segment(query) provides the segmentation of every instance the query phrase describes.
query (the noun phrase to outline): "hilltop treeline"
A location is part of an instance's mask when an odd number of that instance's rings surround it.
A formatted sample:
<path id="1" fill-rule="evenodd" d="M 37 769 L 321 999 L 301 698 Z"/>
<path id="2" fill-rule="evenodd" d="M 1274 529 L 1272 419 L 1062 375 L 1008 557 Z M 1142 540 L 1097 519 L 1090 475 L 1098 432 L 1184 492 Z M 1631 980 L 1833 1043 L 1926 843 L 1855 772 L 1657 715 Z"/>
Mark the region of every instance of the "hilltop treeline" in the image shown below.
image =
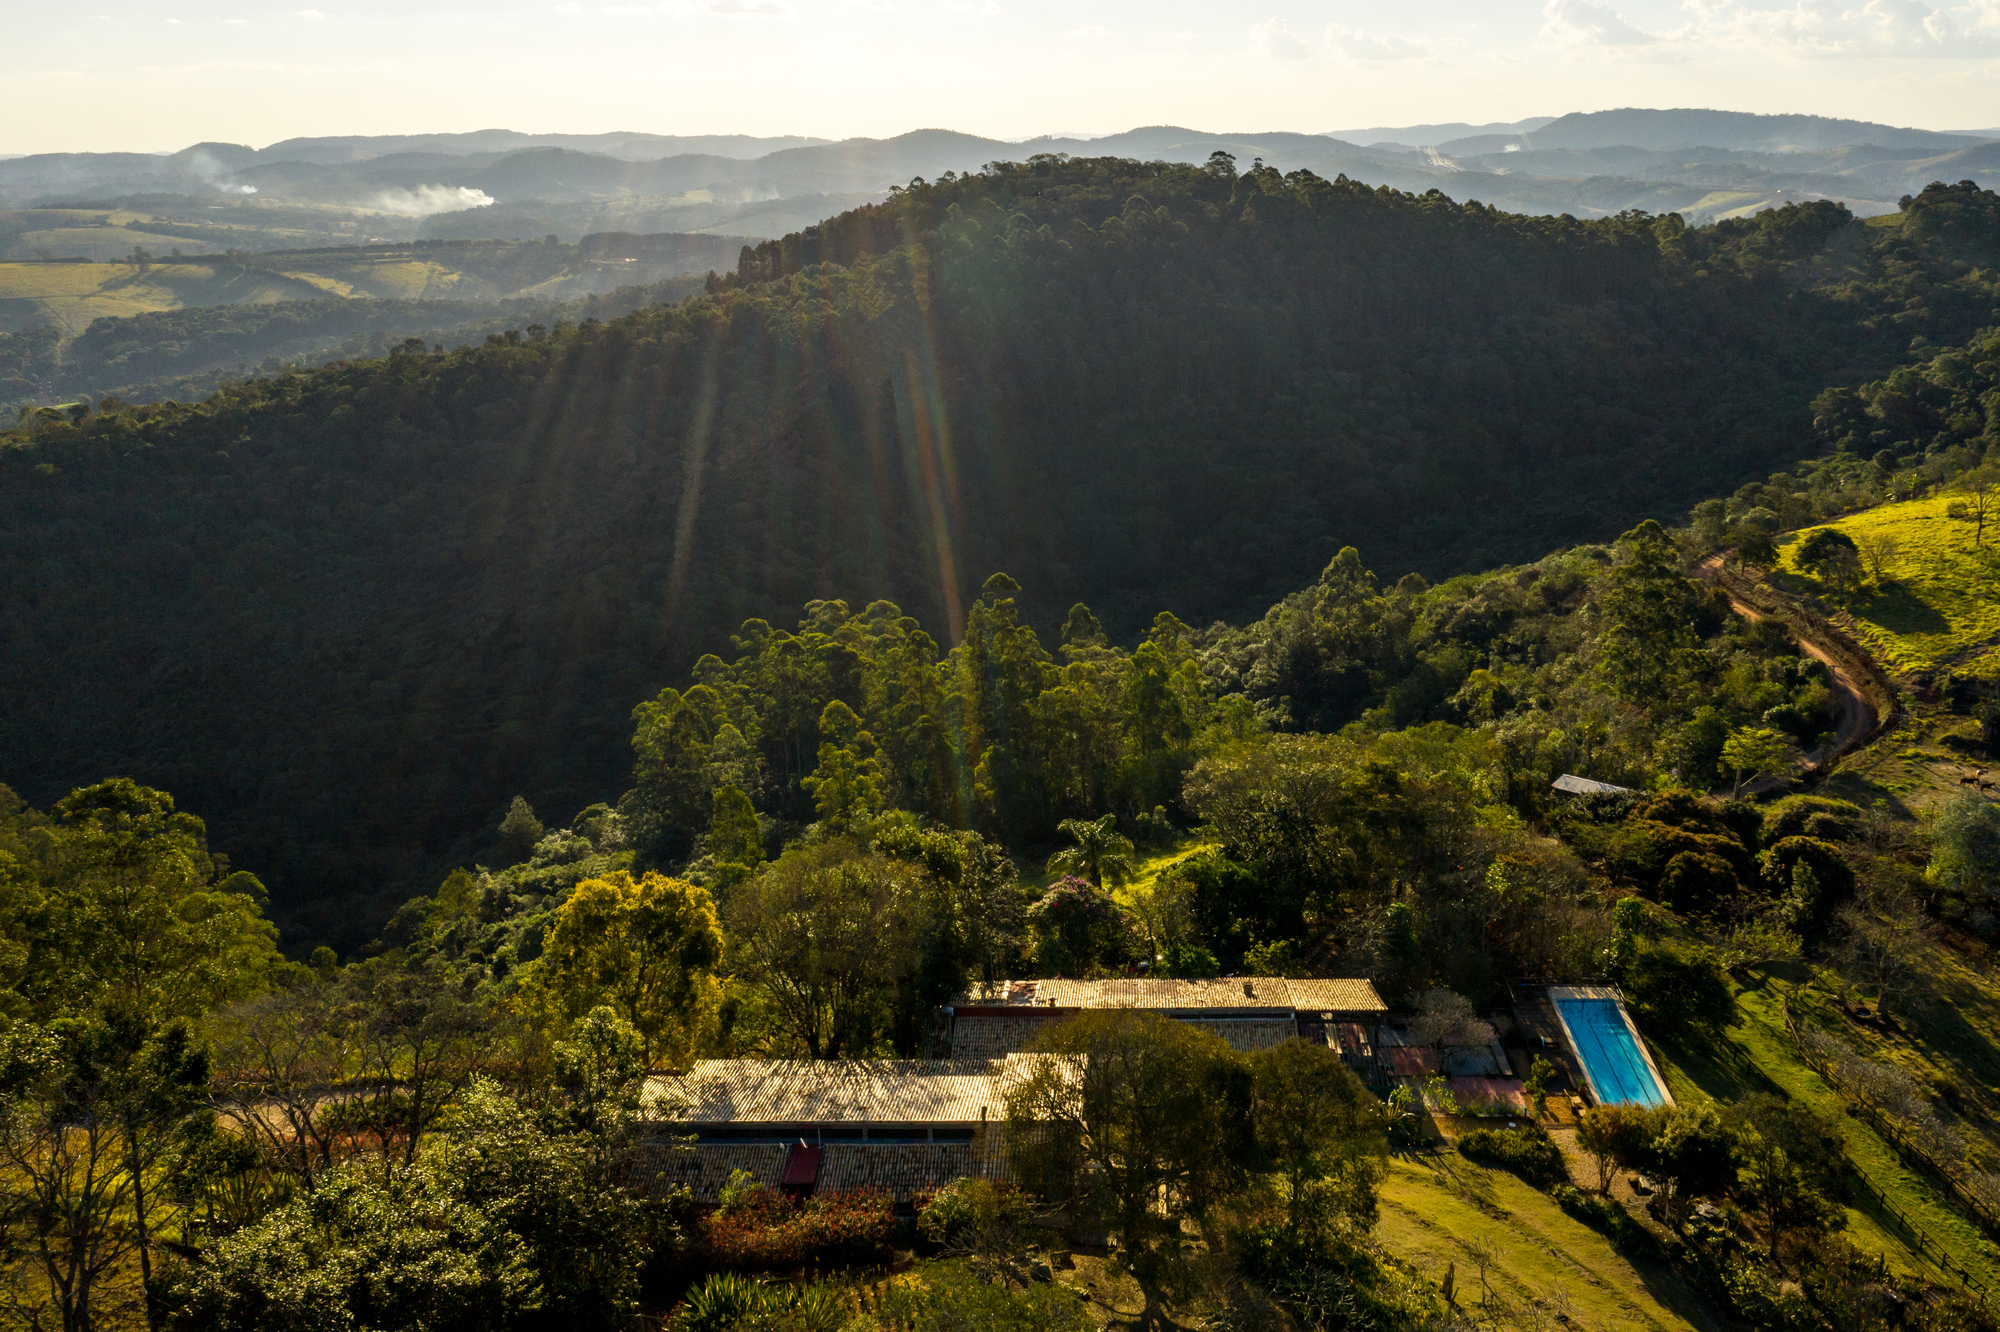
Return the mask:
<path id="1" fill-rule="evenodd" d="M 217 842 L 268 867 L 282 914 L 397 891 L 472 848 L 518 790 L 545 806 L 579 808 L 620 787 L 630 709 L 743 622 L 816 597 L 896 601 L 948 642 L 962 638 L 983 571 L 1005 567 L 1022 581 L 1022 619 L 1052 627 L 1072 602 L 1089 601 L 1112 641 L 1131 642 L 1164 606 L 1196 623 L 1255 615 L 1352 543 L 1378 566 L 1439 576 L 1613 533 L 1806 451 L 1812 399 L 1829 384 L 1875 378 L 1902 363 L 1914 338 L 1953 341 L 1992 317 L 1993 284 L 1952 230 L 1904 235 L 1817 204 L 1697 232 L 1671 217 L 1532 218 L 1267 169 L 1045 159 L 927 185 L 750 255 L 707 298 L 439 355 L 410 343 L 386 359 L 235 385 L 204 404 L 29 422 L 0 460 L 3 760 L 37 799 L 104 771 L 128 771 L 219 812 Z M 1926 207 L 1982 208 L 1987 195 L 1926 192 Z"/>

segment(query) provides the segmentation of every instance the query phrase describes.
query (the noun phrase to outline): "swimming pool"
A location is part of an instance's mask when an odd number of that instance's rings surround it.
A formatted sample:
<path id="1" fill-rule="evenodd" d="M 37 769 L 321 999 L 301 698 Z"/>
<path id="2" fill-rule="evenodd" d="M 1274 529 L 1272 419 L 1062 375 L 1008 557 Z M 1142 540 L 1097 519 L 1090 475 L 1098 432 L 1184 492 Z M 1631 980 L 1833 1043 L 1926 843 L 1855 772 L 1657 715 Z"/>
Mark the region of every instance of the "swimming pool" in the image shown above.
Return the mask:
<path id="1" fill-rule="evenodd" d="M 1599 1104 L 1636 1104 L 1649 1107 L 1672 1103 L 1642 1048 L 1618 998 L 1600 991 L 1574 990 L 1552 990 L 1549 996 L 1581 1062 L 1593 1095 Z"/>

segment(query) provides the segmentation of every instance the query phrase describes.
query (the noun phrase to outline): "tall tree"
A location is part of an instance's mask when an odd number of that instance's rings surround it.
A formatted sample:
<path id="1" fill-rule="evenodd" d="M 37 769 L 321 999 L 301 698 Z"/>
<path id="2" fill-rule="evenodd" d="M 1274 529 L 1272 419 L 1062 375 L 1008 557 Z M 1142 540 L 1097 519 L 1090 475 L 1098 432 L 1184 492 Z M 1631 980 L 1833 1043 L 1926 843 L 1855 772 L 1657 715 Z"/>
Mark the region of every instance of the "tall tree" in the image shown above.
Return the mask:
<path id="1" fill-rule="evenodd" d="M 837 838 L 794 849 L 733 892 L 729 909 L 729 931 L 736 973 L 766 997 L 782 1030 L 806 1057 L 833 1059 L 871 1054 L 890 1019 L 899 980 L 917 967 L 924 868 L 869 853 L 849 838 Z"/>
<path id="2" fill-rule="evenodd" d="M 713 1001 L 713 973 L 722 956 L 723 937 L 716 909 L 707 889 L 651 871 L 637 879 L 623 870 L 577 883 L 554 913 L 545 933 L 542 956 L 531 963 L 524 989 L 547 1005 L 549 1014 L 561 1021 L 573 1021 L 606 1002 L 645 1037 L 649 1062 L 685 1057 L 698 1035 L 701 1010 Z"/>
<path id="3" fill-rule="evenodd" d="M 1659 707 L 1670 699 L 1684 683 L 1693 653 L 1700 640 L 1697 630 L 1706 596 L 1699 585 L 1682 576 L 1674 543 L 1656 521 L 1649 520 L 1623 535 L 1620 542 L 1627 558 L 1613 573 L 1603 603 L 1610 626 L 1603 644 L 1603 661 L 1607 678 L 1621 698 L 1647 708 Z"/>
<path id="4" fill-rule="evenodd" d="M 1075 846 L 1053 853 L 1046 864 L 1049 875 L 1075 875 L 1102 889 L 1107 881 L 1114 886 L 1129 881 L 1133 874 L 1133 843 L 1117 831 L 1117 818 L 1113 813 L 1094 820 L 1069 819 L 1062 822 L 1059 830 L 1074 842 Z"/>
<path id="5" fill-rule="evenodd" d="M 1007 1095 L 1008 1143 L 1024 1181 L 1046 1198 L 1098 1219 L 1112 1235 L 1119 1263 L 1134 1275 L 1146 1297 L 1141 1326 L 1159 1326 L 1165 1298 L 1179 1288 L 1187 1272 L 1188 1223 L 1200 1225 L 1245 1184 L 1255 1149 L 1252 1128 L 1253 1077 L 1245 1062 L 1221 1038 L 1156 1014 L 1097 1010 L 1052 1027 L 1040 1045 L 1045 1057 Z"/>
<path id="6" fill-rule="evenodd" d="M 262 988 L 278 961 L 274 927 L 263 917 L 264 888 L 247 872 L 223 874 L 208 852 L 202 820 L 175 809 L 171 795 L 117 778 L 75 792 L 57 803 L 40 841 L 38 872 L 42 887 L 30 933 L 29 998 L 44 1013 L 101 1005 L 155 1021 L 194 1016 Z"/>
<path id="7" fill-rule="evenodd" d="M 1255 1142 L 1264 1162 L 1282 1181 L 1288 1223 L 1296 1232 L 1325 1232 L 1342 1221 L 1365 1229 L 1374 1222 L 1378 1189 L 1385 1172 L 1382 1158 L 1387 1124 L 1381 1107 L 1331 1048 L 1293 1039 L 1251 1056 Z"/>

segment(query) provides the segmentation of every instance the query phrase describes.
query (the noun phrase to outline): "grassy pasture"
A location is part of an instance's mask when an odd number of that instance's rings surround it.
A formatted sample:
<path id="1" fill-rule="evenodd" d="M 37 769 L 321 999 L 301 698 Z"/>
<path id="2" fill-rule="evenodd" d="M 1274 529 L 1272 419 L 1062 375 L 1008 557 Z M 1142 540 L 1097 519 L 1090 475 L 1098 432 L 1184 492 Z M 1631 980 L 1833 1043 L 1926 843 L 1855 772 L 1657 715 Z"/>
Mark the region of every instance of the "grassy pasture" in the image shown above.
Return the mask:
<path id="1" fill-rule="evenodd" d="M 316 288 L 321 294 L 345 297 L 372 297 L 417 300 L 492 300 L 504 295 L 493 283 L 428 260 L 400 258 L 312 256 L 300 265 L 284 269 L 284 276 Z"/>
<path id="2" fill-rule="evenodd" d="M 46 321 L 58 324 L 70 337 L 79 334 L 96 318 L 196 306 L 270 302 L 319 296 L 322 292 L 282 275 L 228 264 L 171 264 L 143 266 L 123 263 L 77 264 L 0 263 L 0 331 L 13 331 Z"/>
<path id="3" fill-rule="evenodd" d="M 1796 551 L 1801 532 L 1781 549 L 1781 567 L 1771 575 L 1781 586 L 1837 599 L 1854 617 L 1862 643 L 1884 663 L 1901 672 L 1950 669 L 1966 675 L 2000 675 L 2000 524 L 1988 523 L 1987 544 L 1975 546 L 1973 524 L 1945 516 L 1950 497 L 1941 496 L 1875 507 L 1824 525 L 1839 530 L 1865 547 L 1871 539 L 1893 539 L 1896 553 L 1885 565 L 1883 577 L 1840 599 L 1832 587 L 1797 568 Z"/>
<path id="4" fill-rule="evenodd" d="M 156 256 L 169 255 L 176 247 L 191 253 L 202 253 L 207 247 L 182 237 L 149 232 L 140 227 L 129 228 L 112 226 L 43 229 L 24 233 L 17 244 L 17 252 L 46 249 L 60 256 L 82 256 L 97 262 L 113 262 L 126 258 L 135 246 L 143 247 Z"/>
<path id="5" fill-rule="evenodd" d="M 1381 1216 L 1374 1236 L 1386 1250 L 1437 1281 L 1454 1268 L 1458 1303 L 1468 1311 L 1539 1304 L 1545 1319 L 1566 1311 L 1573 1326 L 1612 1331 L 1708 1329 L 1715 1326 L 1697 1298 L 1665 1267 L 1633 1263 L 1598 1232 L 1566 1215 L 1550 1197 L 1510 1174 L 1447 1153 L 1424 1161 L 1399 1157 L 1392 1160 L 1381 1198 Z M 1476 1254 L 1482 1250 L 1492 1253 L 1482 1288 Z"/>
<path id="6" fill-rule="evenodd" d="M 1810 1107 L 1835 1122 L 1846 1140 L 1847 1155 L 1857 1170 L 1908 1219 L 1900 1219 L 1859 1188 L 1845 1208 L 1845 1236 L 1862 1250 L 1883 1255 L 1891 1267 L 1939 1281 L 1943 1276 L 1918 1248 L 1911 1226 L 1920 1227 L 1932 1253 L 1942 1250 L 1956 1266 L 1969 1270 L 1992 1286 L 2000 1282 L 2000 1248 L 1930 1179 L 1905 1165 L 1898 1153 L 1863 1120 L 1846 1115 L 1844 1099 L 1799 1057 L 1783 1025 L 1782 992 L 1805 978 L 1805 969 L 1794 963 L 1736 992 L 1741 1022 L 1712 1047 L 1654 1046 L 1671 1092 L 1679 1102 L 1733 1101 L 1758 1091 L 1775 1092 Z"/>
<path id="7" fill-rule="evenodd" d="M 1689 211 L 1712 215 L 1717 219 L 1747 216 L 1772 206 L 1769 193 L 1737 190 L 1717 190 L 1709 193 L 1690 206 Z"/>

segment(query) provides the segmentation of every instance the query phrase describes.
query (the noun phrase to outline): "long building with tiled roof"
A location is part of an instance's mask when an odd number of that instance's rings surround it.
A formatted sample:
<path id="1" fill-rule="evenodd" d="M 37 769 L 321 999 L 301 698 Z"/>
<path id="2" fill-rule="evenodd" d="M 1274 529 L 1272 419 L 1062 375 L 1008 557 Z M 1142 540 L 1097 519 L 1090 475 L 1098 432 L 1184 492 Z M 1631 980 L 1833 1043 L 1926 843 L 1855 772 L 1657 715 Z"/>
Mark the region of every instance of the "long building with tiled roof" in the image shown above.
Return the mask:
<path id="1" fill-rule="evenodd" d="M 901 1203 L 959 1177 L 1004 1177 L 1000 1140 L 1007 1090 L 1035 1063 L 1035 1055 L 1004 1059 L 894 1060 L 700 1060 L 686 1075 L 649 1079 L 643 1098 L 646 1119 L 663 1132 L 652 1136 L 641 1168 L 655 1184 L 690 1186 L 699 1198 L 712 1199 L 736 1170 L 746 1170 L 768 1187 L 823 1191 L 868 1188 L 888 1193 Z"/>
<path id="2" fill-rule="evenodd" d="M 959 995 L 946 1011 L 951 1054 L 963 1058 L 996 1058 L 1033 1048 L 1036 1036 L 1047 1023 L 1090 1010 L 1127 1009 L 1156 1012 L 1213 1031 L 1239 1050 L 1263 1049 L 1295 1036 L 1317 1042 L 1328 1040 L 1329 1025 L 1367 1023 L 1386 1015 L 1387 1006 L 1367 979 L 1253 977 L 1208 979 L 1128 978 L 1093 980 L 1050 979 L 1003 981 Z"/>
<path id="3" fill-rule="evenodd" d="M 699 1198 L 712 1199 L 735 1171 L 744 1170 L 769 1187 L 802 1191 L 868 1188 L 888 1193 L 901 1204 L 959 1177 L 1005 1178 L 1001 1133 L 1008 1090 L 1044 1057 L 1028 1052 L 1047 1023 L 1097 1008 L 1153 1011 L 1218 1033 L 1240 1050 L 1264 1048 L 1295 1036 L 1335 1046 L 1345 1056 L 1367 1052 L 1369 1024 L 1386 1014 L 1386 1006 L 1366 979 L 1259 978 L 1199 980 L 1141 979 L 1008 981 L 960 996 L 945 1013 L 953 1058 L 920 1060 L 706 1060 L 679 1076 L 650 1079 L 644 1094 L 645 1117 L 655 1131 L 645 1137 L 639 1169 L 649 1184 L 689 1186 Z"/>

